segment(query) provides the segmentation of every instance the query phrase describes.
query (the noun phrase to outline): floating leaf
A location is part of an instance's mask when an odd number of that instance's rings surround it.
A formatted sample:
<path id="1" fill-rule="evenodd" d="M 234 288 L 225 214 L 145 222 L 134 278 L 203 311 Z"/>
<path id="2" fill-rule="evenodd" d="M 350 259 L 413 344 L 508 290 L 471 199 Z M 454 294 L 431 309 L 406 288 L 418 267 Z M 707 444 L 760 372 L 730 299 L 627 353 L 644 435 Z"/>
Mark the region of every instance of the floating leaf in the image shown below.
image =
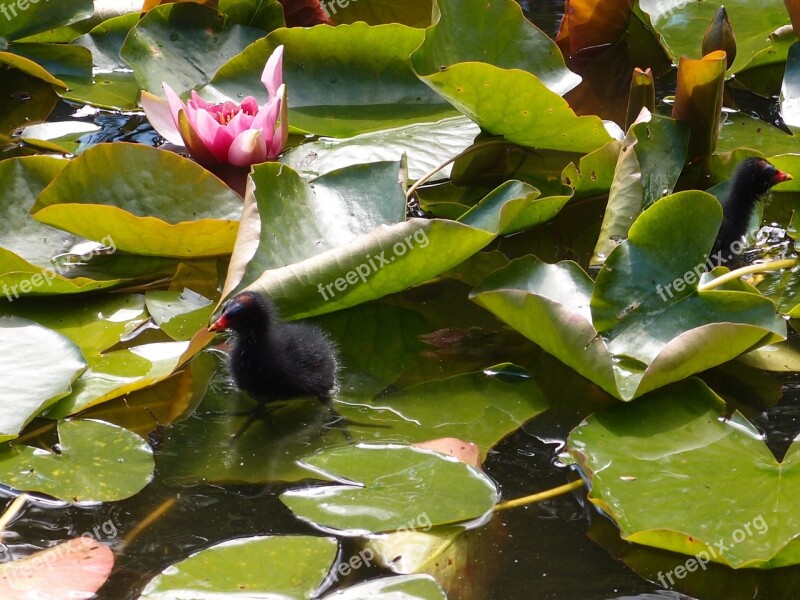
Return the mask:
<path id="1" fill-rule="evenodd" d="M 140 254 L 162 256 L 197 257 L 227 254 L 232 250 L 241 211 L 241 201 L 238 195 L 206 170 L 195 163 L 174 153 L 137 144 L 115 143 L 94 146 L 69 163 L 39 197 L 31 212 L 39 221 L 94 240 L 111 239 L 118 249 Z M 124 169 L 110 169 L 107 165 L 125 165 Z"/>
<path id="2" fill-rule="evenodd" d="M 125 429 L 99 421 L 76 420 L 58 422 L 59 442 L 57 449 L 52 452 L 10 443 L 0 453 L 0 482 L 16 490 L 41 492 L 71 503 L 88 502 L 110 502 L 130 497 L 137 493 L 149 483 L 153 475 L 154 463 L 152 450 L 143 438 Z"/>
<path id="3" fill-rule="evenodd" d="M 447 600 L 446 595 L 434 578 L 427 575 L 409 575 L 407 576 L 386 577 L 357 584 L 343 590 L 324 596 L 322 600 L 362 600 L 366 598 L 380 600 Z"/>
<path id="4" fill-rule="evenodd" d="M 405 446 L 359 445 L 330 449 L 308 457 L 300 464 L 312 472 L 342 483 L 342 485 L 295 489 L 283 493 L 280 498 L 297 516 L 320 527 L 337 530 L 346 535 L 391 531 L 418 522 L 421 516 L 432 525 L 450 524 L 479 518 L 485 515 L 497 501 L 498 493 L 494 483 L 483 473 L 459 461 L 431 451 Z"/>
<path id="5" fill-rule="evenodd" d="M 70 393 L 72 383 L 84 370 L 87 364 L 79 348 L 72 342 L 62 335 L 28 320 L 13 316 L 2 316 L 0 321 L 0 401 L 2 408 L 0 419 L 0 442 L 16 437 L 18 433 L 31 419 L 56 401 Z"/>
<path id="6" fill-rule="evenodd" d="M 434 123 L 422 123 L 341 139 L 325 138 L 295 147 L 284 154 L 279 161 L 308 177 L 316 177 L 337 169 L 360 164 L 399 160 L 403 153 L 407 155 L 409 180 L 416 180 L 468 147 L 479 133 L 479 128 L 466 117 L 455 117 Z M 449 167 L 440 171 L 430 181 L 448 178 Z"/>
<path id="7" fill-rule="evenodd" d="M 226 596 L 266 597 L 296 600 L 305 600 L 312 597 L 322 583 L 337 555 L 338 545 L 335 539 L 328 537 L 298 536 L 261 536 L 226 541 L 196 553 L 168 568 L 149 582 L 143 591 L 140 600 L 166 600 L 186 597 L 195 600 L 210 600 Z"/>
<path id="8" fill-rule="evenodd" d="M 638 218 L 630 230 L 629 238 L 609 256 L 595 283 L 574 263 L 545 264 L 533 257 L 520 258 L 489 278 L 471 294 L 475 301 L 617 398 L 628 401 L 649 391 L 730 360 L 743 352 L 785 337 L 785 323 L 776 315 L 774 305 L 758 293 L 722 290 L 696 291 L 700 276 L 707 271 L 706 260 L 721 220 L 720 204 L 706 192 L 681 192 L 658 201 Z M 677 230 L 685 233 L 680 239 L 671 234 Z"/>
<path id="9" fill-rule="evenodd" d="M 0 596 L 17 600 L 91 598 L 106 582 L 114 565 L 114 552 L 107 546 L 87 537 L 79 537 L 35 553 L 24 558 L 0 564 Z"/>
<path id="10" fill-rule="evenodd" d="M 263 36 L 263 31 L 229 22 L 220 12 L 193 2 L 162 5 L 148 12 L 129 33 L 120 51 L 120 55 L 132 68 L 140 88 L 158 95 L 163 95 L 162 82 L 166 82 L 177 94 L 190 89 L 198 89 L 209 82 L 218 69 L 231 57 L 242 51 L 251 43 Z"/>
<path id="11" fill-rule="evenodd" d="M 375 299 L 425 281 L 455 266 L 482 248 L 513 223 L 515 218 L 537 193 L 534 189 L 519 182 L 509 182 L 488 196 L 481 205 L 457 222 L 437 219 L 410 219 L 402 222 L 405 200 L 397 180 L 397 163 L 381 163 L 350 167 L 333 172 L 307 183 L 296 173 L 283 165 L 266 163 L 255 166 L 251 176 L 256 188 L 245 209 L 243 236 L 252 243 L 257 230 L 247 217 L 255 202 L 261 219 L 259 246 L 240 244 L 241 258 L 234 256 L 225 293 L 238 283 L 237 276 L 244 271 L 241 287 L 267 294 L 277 302 L 285 317 L 299 317 L 328 312 Z M 244 259 L 249 260 L 245 271 L 238 263 Z"/>
<path id="12" fill-rule="evenodd" d="M 505 381 L 500 377 L 481 373 L 471 373 L 440 380 L 435 380 L 409 387 L 388 395 L 384 395 L 366 404 L 337 403 L 337 411 L 349 421 L 348 430 L 356 441 L 415 443 L 441 437 L 458 437 L 478 445 L 483 458 L 504 437 L 547 408 L 546 400 L 532 379 Z M 442 422 L 442 414 L 447 414 L 446 422 Z"/>
<path id="13" fill-rule="evenodd" d="M 690 379 L 652 394 L 631 405 L 611 407 L 591 417 L 569 435 L 568 449 L 592 483 L 591 500 L 618 523 L 623 539 L 725 564 L 735 568 L 772 568 L 800 563 L 800 546 L 795 542 L 799 532 L 796 465 L 800 444 L 793 443 L 782 462 L 777 462 L 758 432 L 739 412 L 725 420 L 723 402 L 698 379 Z"/>
<path id="14" fill-rule="evenodd" d="M 283 76 L 289 92 L 289 122 L 293 127 L 320 135 L 343 137 L 421 122 L 430 122 L 457 115 L 456 111 L 419 81 L 409 66 L 408 56 L 423 40 L 423 31 L 395 24 L 371 27 L 363 23 L 335 27 L 293 28 L 276 30 L 264 39 L 256 42 L 222 66 L 202 95 L 218 100 L 240 98 L 244 95 L 252 95 L 262 102 L 266 100 L 266 92 L 259 79 L 268 57 L 277 46 L 284 45 Z"/>
<path id="15" fill-rule="evenodd" d="M 575 87 L 581 78 L 566 68 L 563 58 L 554 42 L 543 32 L 525 18 L 519 5 L 511 0 L 438 0 L 439 20 L 426 30 L 425 40 L 410 57 L 416 71 L 422 75 L 430 75 L 449 68 L 458 63 L 476 62 L 492 64 L 503 69 L 519 69 L 533 74 L 549 89 L 561 96 Z M 472 35 L 464 35 L 465 30 L 471 31 Z"/>

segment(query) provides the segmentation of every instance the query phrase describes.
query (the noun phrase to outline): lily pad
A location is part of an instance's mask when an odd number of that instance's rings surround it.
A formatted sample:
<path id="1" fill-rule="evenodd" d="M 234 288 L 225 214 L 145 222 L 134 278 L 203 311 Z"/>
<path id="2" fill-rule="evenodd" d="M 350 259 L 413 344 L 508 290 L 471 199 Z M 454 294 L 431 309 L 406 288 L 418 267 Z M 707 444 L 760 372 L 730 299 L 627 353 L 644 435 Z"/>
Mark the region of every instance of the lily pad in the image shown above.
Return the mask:
<path id="1" fill-rule="evenodd" d="M 296 600 L 308 600 L 322 584 L 337 555 L 338 545 L 335 539 L 328 537 L 298 536 L 261 536 L 226 541 L 196 553 L 168 568 L 149 582 L 140 596 L 140 600 L 165 600 L 190 597 L 194 600 L 210 600 L 226 596 L 269 597 Z"/>
<path id="2" fill-rule="evenodd" d="M 701 41 L 707 27 L 723 2 L 719 0 L 710 0 L 702 2 L 687 2 L 683 0 L 640 0 L 639 5 L 642 11 L 648 15 L 654 29 L 661 36 L 662 44 L 675 64 L 682 55 L 692 58 L 701 58 Z M 735 73 L 752 60 L 754 56 L 767 47 L 769 35 L 790 21 L 782 0 L 764 0 L 759 5 L 757 11 L 753 11 L 753 4 L 747 0 L 725 0 L 724 5 L 736 38 L 737 56 L 729 72 Z"/>
<path id="3" fill-rule="evenodd" d="M 107 546 L 85 536 L 64 542 L 21 559 L 0 563 L 0 593 L 2 597 L 28 600 L 34 598 L 90 598 L 106 583 L 114 565 L 114 552 Z"/>
<path id="4" fill-rule="evenodd" d="M 724 403 L 699 380 L 690 379 L 653 393 L 635 404 L 612 407 L 594 415 L 569 434 L 568 449 L 592 483 L 590 499 L 617 522 L 623 539 L 725 564 L 735 568 L 773 568 L 800 563 L 799 525 L 796 489 L 798 485 L 797 468 L 800 444 L 793 443 L 780 463 L 769 450 L 756 428 L 737 412 L 729 419 L 724 418 Z"/>
<path id="5" fill-rule="evenodd" d="M 25 3 L 27 7 L 23 10 L 21 5 L 14 3 L 8 5 L 4 14 L 5 19 L 0 19 L 0 40 L 9 41 L 17 40 L 89 17 L 92 13 L 94 8 L 92 0 L 47 0 L 46 2 L 36 3 Z"/>
<path id="6" fill-rule="evenodd" d="M 380 600 L 446 600 L 447 596 L 434 578 L 428 575 L 407 575 L 403 576 L 386 577 L 361 583 L 325 596 L 322 600 L 362 600 L 366 598 Z"/>
<path id="7" fill-rule="evenodd" d="M 420 82 L 411 70 L 408 57 L 423 40 L 423 31 L 396 24 L 372 26 L 363 23 L 335 27 L 293 28 L 276 30 L 264 39 L 256 42 L 222 66 L 201 95 L 217 100 L 238 99 L 245 95 L 252 95 L 262 102 L 266 100 L 266 92 L 260 81 L 260 76 L 268 57 L 277 46 L 284 45 L 283 73 L 288 92 L 290 125 L 303 131 L 334 137 L 344 137 L 422 122 L 430 122 L 457 115 L 451 106 Z"/>
<path id="8" fill-rule="evenodd" d="M 429 75 L 451 67 L 456 63 L 477 62 L 491 64 L 504 69 L 520 69 L 535 75 L 549 89 L 562 96 L 580 83 L 580 77 L 567 68 L 556 44 L 543 32 L 525 18 L 519 5 L 512 0 L 437 0 L 439 18 L 437 22 L 426 30 L 425 40 L 410 57 L 416 71 L 422 75 Z M 471 31 L 470 35 L 464 35 L 464 31 Z"/>
<path id="9" fill-rule="evenodd" d="M 344 535 L 385 532 L 407 527 L 422 515 L 433 525 L 450 524 L 473 520 L 486 516 L 498 499 L 498 492 L 494 483 L 482 472 L 457 460 L 432 451 L 406 446 L 357 444 L 359 445 L 327 450 L 308 457 L 300 464 L 310 471 L 341 483 L 341 485 L 289 490 L 279 497 L 299 518 L 329 530 L 333 529 Z"/>
<path id="10" fill-rule="evenodd" d="M 520 258 L 490 277 L 472 293 L 473 299 L 549 352 L 619 399 L 630 400 L 654 389 L 723 363 L 755 347 L 785 338 L 785 324 L 776 313 L 774 304 L 756 292 L 719 290 L 696 291 L 700 276 L 709 269 L 705 264 L 722 216 L 718 201 L 704 192 L 681 192 L 658 201 L 632 224 L 628 240 L 617 247 L 607 260 L 595 283 L 574 263 L 545 264 L 533 257 Z M 673 235 L 675 231 L 685 232 L 680 238 Z"/>
<path id="11" fill-rule="evenodd" d="M 599 148 L 611 139 L 600 119 L 595 116 L 577 116 L 562 97 L 551 91 L 534 74 L 515 69 L 506 70 L 489 64 L 469 62 L 455 64 L 443 71 L 429 74 L 419 73 L 419 78 L 450 102 L 461 112 L 473 120 L 482 128 L 496 135 L 503 135 L 508 141 L 532 148 L 587 153 Z"/>
<path id="12" fill-rule="evenodd" d="M 160 256 L 197 257 L 227 254 L 232 250 L 241 211 L 241 198 L 213 175 L 195 163 L 174 153 L 138 144 L 115 143 L 94 146 L 68 164 L 39 197 L 31 212 L 38 221 L 94 240 L 111 239 L 116 248 L 134 253 Z M 107 165 L 125 165 L 125 169 L 110 169 Z"/>
<path id="13" fill-rule="evenodd" d="M 178 93 L 191 89 L 198 89 L 209 82 L 218 69 L 232 56 L 238 54 L 250 44 L 264 35 L 262 30 L 232 23 L 220 12 L 193 2 L 161 5 L 149 11 L 130 32 L 121 48 L 120 55 L 132 68 L 140 88 L 158 95 L 162 94 L 162 82 L 166 82 Z"/>
<path id="14" fill-rule="evenodd" d="M 149 483 L 153 474 L 154 462 L 151 448 L 143 438 L 125 429 L 99 421 L 85 420 L 61 421 L 58 426 L 59 442 L 57 450 L 49 452 L 36 448 L 11 444 L 0 451 L 0 482 L 17 490 L 41 492 L 71 503 L 116 501 L 133 496 Z"/>
<path id="15" fill-rule="evenodd" d="M 423 282 L 455 266 L 485 246 L 508 227 L 538 192 L 519 182 L 509 182 L 488 196 L 481 205 L 457 222 L 447 220 L 414 218 L 401 222 L 405 202 L 396 178 L 386 168 L 397 169 L 388 164 L 360 165 L 339 170 L 307 183 L 288 167 L 267 163 L 255 166 L 252 177 L 256 187 L 249 206 L 256 204 L 261 217 L 259 249 L 242 244 L 242 258 L 255 256 L 248 264 L 242 283 L 250 289 L 267 294 L 277 302 L 285 317 L 298 317 L 324 313 L 372 300 Z M 232 289 L 230 277 L 225 290 Z"/>
<path id="16" fill-rule="evenodd" d="M 413 443 L 449 436 L 459 437 L 478 445 L 484 459 L 491 448 L 507 435 L 519 428 L 523 423 L 547 409 L 548 403 L 532 379 L 505 380 L 482 372 L 462 375 L 412 386 L 364 404 L 337 403 L 337 410 L 348 422 L 348 431 L 358 442 Z M 443 423 L 442 414 L 448 415 Z"/>
<path id="17" fill-rule="evenodd" d="M 398 161 L 404 152 L 408 159 L 408 175 L 410 180 L 416 180 L 470 146 L 480 130 L 473 122 L 464 117 L 455 117 L 432 123 L 422 123 L 365 134 L 345 139 L 325 138 L 298 146 L 285 153 L 279 161 L 308 177 L 316 177 L 337 169 L 358 164 L 385 161 Z M 449 177 L 451 167 L 445 167 L 428 181 L 432 182 Z"/>
<path id="18" fill-rule="evenodd" d="M 72 392 L 48 410 L 47 417 L 52 418 L 59 418 L 74 414 L 95 405 L 152 385 L 168 378 L 182 363 L 185 352 L 190 349 L 188 340 L 179 342 L 162 342 L 147 344 L 90 357 L 88 368 L 75 383 Z"/>
<path id="19" fill-rule="evenodd" d="M 209 299 L 185 287 L 184 291 L 148 291 L 145 296 L 148 311 L 156 325 L 158 326 L 173 339 L 181 341 L 190 339 L 199 329 L 206 326 L 213 311 L 214 303 Z"/>
<path id="20" fill-rule="evenodd" d="M 87 364 L 79 348 L 71 341 L 62 335 L 28 320 L 13 316 L 2 316 L 0 320 L 0 400 L 2 407 L 0 422 L 0 442 L 14 438 L 25 425 L 45 408 L 70 393 L 72 383 L 86 368 Z"/>

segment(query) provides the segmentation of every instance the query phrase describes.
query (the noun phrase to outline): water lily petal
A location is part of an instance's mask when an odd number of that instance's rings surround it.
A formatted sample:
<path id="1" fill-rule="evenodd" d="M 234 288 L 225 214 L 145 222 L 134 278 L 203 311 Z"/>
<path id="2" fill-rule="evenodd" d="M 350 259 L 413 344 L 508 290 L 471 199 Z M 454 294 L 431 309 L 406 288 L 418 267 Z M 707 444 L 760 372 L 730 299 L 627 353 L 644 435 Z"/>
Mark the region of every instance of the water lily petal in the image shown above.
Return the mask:
<path id="1" fill-rule="evenodd" d="M 277 94 L 277 90 L 283 82 L 282 71 L 282 59 L 284 46 L 280 44 L 273 52 L 268 60 L 262 73 L 261 81 L 268 91 L 271 99 Z"/>
<path id="2" fill-rule="evenodd" d="M 179 127 L 178 116 L 181 110 L 186 110 L 187 106 L 167 83 L 163 81 L 162 85 L 176 127 Z"/>
<path id="3" fill-rule="evenodd" d="M 204 164 L 212 164 L 219 162 L 214 155 L 210 152 L 194 130 L 189 121 L 186 111 L 181 110 L 178 115 L 178 127 L 186 146 L 197 162 Z"/>
<path id="4" fill-rule="evenodd" d="M 241 111 L 235 115 L 225 127 L 232 138 L 234 138 L 247 129 L 256 129 L 259 127 L 253 127 L 252 125 L 255 119 L 255 116 Z"/>
<path id="5" fill-rule="evenodd" d="M 259 110 L 259 106 L 257 100 L 252 96 L 245 97 L 240 106 L 242 111 L 250 115 L 251 116 L 255 116 Z"/>
<path id="6" fill-rule="evenodd" d="M 187 104 L 192 108 L 201 109 L 208 109 L 210 105 L 198 95 L 196 91 L 192 89 L 191 94 L 191 98 Z"/>
<path id="7" fill-rule="evenodd" d="M 141 97 L 141 104 L 148 120 L 154 129 L 164 138 L 172 144 L 180 145 L 184 145 L 184 143 L 177 126 L 176 121 L 172 114 L 169 104 L 166 100 L 148 92 L 142 90 Z"/>
<path id="8" fill-rule="evenodd" d="M 265 161 L 267 156 L 267 150 L 264 136 L 262 130 L 251 129 L 241 133 L 233 142 L 228 153 L 228 162 L 235 166 L 247 166 Z"/>
<path id="9" fill-rule="evenodd" d="M 230 146 L 234 139 L 230 132 L 205 110 L 200 109 L 188 114 L 189 121 L 197 135 L 204 145 L 219 162 L 227 162 L 228 151 Z"/>
<path id="10" fill-rule="evenodd" d="M 278 90 L 278 96 L 280 99 L 280 121 L 269 145 L 268 151 L 268 155 L 272 158 L 276 157 L 282 151 L 286 144 L 288 139 L 288 112 L 287 91 L 286 87 L 283 83 Z"/>
<path id="11" fill-rule="evenodd" d="M 276 96 L 261 107 L 250 125 L 250 129 L 263 129 L 267 135 L 267 142 L 272 140 L 280 112 L 280 106 L 281 98 Z"/>

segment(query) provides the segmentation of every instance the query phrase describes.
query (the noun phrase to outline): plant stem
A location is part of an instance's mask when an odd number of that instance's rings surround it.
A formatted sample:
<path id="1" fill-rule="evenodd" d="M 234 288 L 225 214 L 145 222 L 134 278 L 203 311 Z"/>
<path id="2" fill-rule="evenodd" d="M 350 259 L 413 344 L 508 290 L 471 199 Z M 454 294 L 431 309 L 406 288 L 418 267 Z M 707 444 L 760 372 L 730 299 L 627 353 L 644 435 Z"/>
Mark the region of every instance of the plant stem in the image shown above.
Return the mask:
<path id="1" fill-rule="evenodd" d="M 0 518 L 0 540 L 5 529 L 8 524 L 20 511 L 26 502 L 29 496 L 23 493 L 16 497 Z"/>
<path id="2" fill-rule="evenodd" d="M 746 266 L 732 271 L 703 284 L 698 285 L 698 291 L 706 291 L 717 287 L 746 275 L 759 272 L 770 271 L 796 266 L 800 260 L 799 258 L 786 259 Z"/>
<path id="3" fill-rule="evenodd" d="M 165 500 L 131 530 L 123 539 L 121 545 L 126 546 L 136 539 L 140 533 L 156 521 L 167 512 L 176 504 L 177 498 L 172 496 Z"/>
<path id="4" fill-rule="evenodd" d="M 485 140 L 467 148 L 455 156 L 450 158 L 425 174 L 410 187 L 406 193 L 406 200 L 410 199 L 416 190 L 438 172 L 460 158 L 480 149 L 494 145 L 505 144 L 511 144 L 503 138 L 492 138 L 494 139 Z"/>
<path id="5" fill-rule="evenodd" d="M 499 503 L 494 507 L 494 511 L 496 512 L 531 504 L 556 497 L 578 489 L 584 486 L 583 480 L 579 479 L 564 485 L 531 495 Z"/>

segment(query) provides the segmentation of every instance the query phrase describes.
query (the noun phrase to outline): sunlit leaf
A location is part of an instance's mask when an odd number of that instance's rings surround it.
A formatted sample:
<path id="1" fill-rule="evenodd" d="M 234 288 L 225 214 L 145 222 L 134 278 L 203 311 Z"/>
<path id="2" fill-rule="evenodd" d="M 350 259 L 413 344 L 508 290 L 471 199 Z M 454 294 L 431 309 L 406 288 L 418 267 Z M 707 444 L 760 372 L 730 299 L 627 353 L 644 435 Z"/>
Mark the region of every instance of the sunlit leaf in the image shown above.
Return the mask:
<path id="1" fill-rule="evenodd" d="M 535 75 L 547 88 L 561 96 L 581 82 L 579 77 L 567 69 L 555 43 L 534 25 L 525 19 L 518 4 L 510 0 L 438 0 L 439 20 L 426 30 L 425 42 L 410 56 L 415 69 L 421 75 L 430 75 L 449 68 L 458 63 L 475 62 L 487 63 L 503 69 L 520 69 Z M 465 28 L 474 32 L 470 35 L 464 35 Z"/>
<path id="2" fill-rule="evenodd" d="M 320 135 L 344 137 L 422 122 L 430 122 L 457 115 L 451 106 L 420 82 L 411 70 L 408 57 L 423 40 L 423 31 L 395 24 L 370 27 L 363 23 L 335 27 L 327 27 L 279 29 L 253 44 L 225 64 L 201 94 L 212 98 L 237 100 L 250 94 L 264 103 L 267 93 L 259 80 L 267 58 L 278 45 L 284 45 L 283 74 L 288 90 L 289 122 L 293 127 Z"/>
<path id="3" fill-rule="evenodd" d="M 261 30 L 228 22 L 222 13 L 191 2 L 167 4 L 153 9 L 131 30 L 121 48 L 120 55 L 132 68 L 140 88 L 158 95 L 163 95 L 162 82 L 166 82 L 178 93 L 191 89 L 198 89 L 209 82 L 219 68 L 232 56 L 237 54 L 264 34 Z"/>
<path id="4" fill-rule="evenodd" d="M 312 597 L 323 581 L 337 555 L 338 543 L 331 537 L 297 536 L 262 536 L 225 541 L 196 553 L 168 568 L 149 582 L 143 591 L 140 600 L 167 600 L 186 597 L 195 600 L 212 600 L 224 596 L 247 595 L 253 597 L 270 597 L 293 600 L 305 600 Z"/>
<path id="5" fill-rule="evenodd" d="M 107 580 L 114 565 L 114 552 L 107 546 L 87 537 L 79 537 L 35 553 L 24 558 L 0 564 L 0 596 L 17 600 L 32 600 L 36 598 L 51 598 L 59 600 L 69 598 L 84 598 L 93 596 Z"/>
<path id="6" fill-rule="evenodd" d="M 210 173 L 195 163 L 176 154 L 138 144 L 115 143 L 94 146 L 69 163 L 39 197 L 31 212 L 37 220 L 94 240 L 111 239 L 117 249 L 148 255 L 198 257 L 225 254 L 232 250 L 241 211 L 241 201 L 238 195 Z M 126 165 L 124 170 L 109 169 L 106 165 Z"/>
<path id="7" fill-rule="evenodd" d="M 154 463 L 152 450 L 143 438 L 125 429 L 99 421 L 75 420 L 60 422 L 58 426 L 59 438 L 58 448 L 51 452 L 28 446 L 9 444 L 0 451 L 0 482 L 16 490 L 41 492 L 71 503 L 88 502 L 106 502 L 120 500 L 134 495 L 149 483 L 153 475 Z"/>
<path id="8" fill-rule="evenodd" d="M 87 363 L 78 346 L 64 336 L 31 321 L 14 316 L 1 316 L 0 321 L 0 400 L 0 441 L 14 438 L 26 423 L 48 406 L 70 393 L 72 382 L 85 370 Z"/>
<path id="9" fill-rule="evenodd" d="M 455 523 L 479 518 L 492 508 L 497 499 L 496 485 L 484 474 L 461 462 L 438 453 L 406 446 L 359 445 L 326 450 L 306 458 L 301 464 L 312 473 L 318 473 L 342 484 L 290 490 L 279 497 L 300 518 L 329 529 L 336 529 L 347 535 L 390 531 L 412 524 L 423 514 L 432 525 Z"/>
<path id="10" fill-rule="evenodd" d="M 800 525 L 796 503 L 798 443 L 792 444 L 782 462 L 777 461 L 756 429 L 739 412 L 725 420 L 723 402 L 699 380 L 691 379 L 659 391 L 631 405 L 613 407 L 591 417 L 569 435 L 569 450 L 589 479 L 592 487 L 590 499 L 617 522 L 623 538 L 629 541 L 696 556 L 736 568 L 772 568 L 799 563 L 800 551 L 796 539 Z"/>

